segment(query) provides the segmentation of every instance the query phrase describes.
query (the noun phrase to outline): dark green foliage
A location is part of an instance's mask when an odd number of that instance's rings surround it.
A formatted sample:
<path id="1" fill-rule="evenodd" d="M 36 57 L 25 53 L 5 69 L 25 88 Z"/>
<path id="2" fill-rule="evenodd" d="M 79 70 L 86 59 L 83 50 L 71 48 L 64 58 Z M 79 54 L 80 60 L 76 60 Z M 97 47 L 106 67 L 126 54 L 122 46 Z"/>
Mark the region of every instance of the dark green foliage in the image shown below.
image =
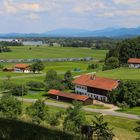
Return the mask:
<path id="1" fill-rule="evenodd" d="M 44 65 L 42 61 L 38 60 L 36 60 L 36 62 L 31 65 L 31 69 L 35 74 L 35 72 L 39 72 L 43 70 L 45 66 Z"/>
<path id="2" fill-rule="evenodd" d="M 72 79 L 73 81 L 73 79 L 71 71 L 67 71 L 64 75 L 64 81 L 63 81 L 66 87 L 70 88 L 68 89 L 73 89 Z"/>
<path id="3" fill-rule="evenodd" d="M 12 95 L 6 94 L 7 95 L 3 95 L 0 100 L 0 112 L 2 115 L 3 116 L 9 118 L 17 118 L 22 112 L 22 105 L 20 101 L 19 101 L 14 97 Z"/>
<path id="4" fill-rule="evenodd" d="M 3 47 L 10 46 L 23 46 L 23 43 L 22 42 L 12 41 L 11 42 L 7 41 L 1 41 L 0 44 L 0 46 L 5 46 Z"/>
<path id="5" fill-rule="evenodd" d="M 28 89 L 26 85 L 13 85 L 11 89 L 11 92 L 13 95 L 20 96 L 26 95 L 28 93 Z"/>
<path id="6" fill-rule="evenodd" d="M 103 70 L 105 70 L 114 69 L 119 67 L 119 61 L 117 57 L 109 57 L 106 61 L 104 67 L 103 65 Z"/>
<path id="7" fill-rule="evenodd" d="M 3 80 L 1 85 L 1 89 L 4 90 L 11 90 L 14 84 L 10 81 L 12 80 Z"/>
<path id="8" fill-rule="evenodd" d="M 39 99 L 40 100 L 38 100 L 30 106 L 28 107 L 27 107 L 26 111 L 28 115 L 32 118 L 32 121 L 38 124 L 39 124 L 46 119 L 48 110 L 47 106 L 46 106 L 44 101 Z"/>
<path id="9" fill-rule="evenodd" d="M 0 53 L 7 52 L 11 52 L 11 49 L 6 46 L 0 46 Z"/>
<path id="10" fill-rule="evenodd" d="M 3 118 L 0 118 L 0 140 L 79 140 L 79 138 L 75 136 L 70 134 L 64 133 L 62 131 L 58 130 L 50 129 L 37 125 L 29 123 L 16 120 L 7 119 Z"/>
<path id="11" fill-rule="evenodd" d="M 28 85 L 30 89 L 40 89 L 45 87 L 43 86 L 45 86 L 43 82 L 34 81 L 30 81 L 27 83 L 27 87 Z"/>
<path id="12" fill-rule="evenodd" d="M 138 133 L 139 137 L 135 140 L 140 140 L 140 121 L 137 121 L 137 125 L 139 125 L 135 128 L 134 129 L 135 132 Z"/>
<path id="13" fill-rule="evenodd" d="M 100 66 L 97 64 L 89 64 L 87 69 L 89 70 L 94 69 L 96 69 Z"/>
<path id="14" fill-rule="evenodd" d="M 62 80 L 58 77 L 57 72 L 53 70 L 49 70 L 46 74 L 45 82 L 46 90 L 47 91 L 50 89 L 63 89 L 64 87 L 62 84 Z"/>
<path id="15" fill-rule="evenodd" d="M 126 39 L 118 43 L 115 48 L 110 50 L 108 54 L 107 52 L 106 59 L 106 60 L 111 57 L 117 57 L 119 60 L 120 64 L 126 64 L 128 59 L 131 58 L 140 58 L 140 37 L 136 37 L 138 38 L 128 39 Z"/>
<path id="16" fill-rule="evenodd" d="M 111 130 L 108 126 L 108 123 L 104 121 L 104 119 L 102 115 L 100 116 L 95 116 L 95 120 L 93 120 L 93 125 L 94 133 L 94 137 L 98 138 L 96 139 L 99 140 L 112 140 L 113 139 L 115 135 L 113 134 L 112 129 Z"/>
<path id="17" fill-rule="evenodd" d="M 108 96 L 109 102 L 114 103 L 116 104 L 117 102 L 125 104 L 125 102 L 128 106 L 132 107 L 140 105 L 140 83 L 139 81 L 135 81 L 131 80 L 129 81 L 122 82 L 121 81 L 120 86 L 117 90 L 112 91 Z"/>
<path id="18" fill-rule="evenodd" d="M 84 125 L 85 121 L 85 115 L 83 111 L 82 110 L 82 104 L 80 102 L 74 101 L 73 103 L 73 107 L 69 107 L 66 111 L 66 116 L 63 123 L 64 130 L 70 131 L 76 133 L 78 132 L 79 134 L 80 130 L 80 129 L 83 123 Z"/>

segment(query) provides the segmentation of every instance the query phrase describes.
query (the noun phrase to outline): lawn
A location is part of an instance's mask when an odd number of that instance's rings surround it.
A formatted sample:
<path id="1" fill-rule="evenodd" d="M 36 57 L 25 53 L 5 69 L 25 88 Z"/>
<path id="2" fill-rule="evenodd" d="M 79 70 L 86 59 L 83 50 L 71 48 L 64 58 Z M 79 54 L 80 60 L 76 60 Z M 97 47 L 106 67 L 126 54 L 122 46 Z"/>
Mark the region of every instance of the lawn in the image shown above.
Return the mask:
<path id="1" fill-rule="evenodd" d="M 128 108 L 117 110 L 120 112 L 128 113 L 131 114 L 135 114 L 140 116 L 140 107 L 134 107 L 132 108 Z"/>
<path id="2" fill-rule="evenodd" d="M 121 79 L 124 80 L 131 79 L 136 80 L 140 80 L 140 69 L 136 69 L 126 68 L 128 67 L 124 68 L 120 67 L 122 68 L 115 69 L 113 70 L 101 71 L 97 72 L 97 75 L 102 77 L 113 78 L 121 80 Z"/>
<path id="3" fill-rule="evenodd" d="M 43 46 L 39 47 L 33 46 L 19 46 L 17 47 L 14 46 L 10 47 L 12 50 L 12 52 L 3 53 L 0 55 L 0 59 L 27 59 L 32 58 L 30 59 L 37 58 L 70 58 L 75 57 L 73 58 L 84 57 L 92 57 L 96 59 L 104 59 L 107 52 L 107 50 L 94 50 L 90 48 L 82 48 L 64 47 L 51 47 Z M 31 50 L 28 48 L 32 48 Z"/>

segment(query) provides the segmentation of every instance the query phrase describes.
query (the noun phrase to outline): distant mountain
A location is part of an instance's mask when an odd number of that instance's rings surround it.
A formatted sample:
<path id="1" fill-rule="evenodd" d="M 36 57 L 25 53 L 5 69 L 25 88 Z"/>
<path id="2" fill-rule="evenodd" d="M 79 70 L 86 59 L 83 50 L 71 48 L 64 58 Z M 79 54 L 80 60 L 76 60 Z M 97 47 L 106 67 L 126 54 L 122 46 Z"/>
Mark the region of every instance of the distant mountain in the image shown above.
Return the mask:
<path id="1" fill-rule="evenodd" d="M 0 37 L 109 37 L 113 38 L 118 37 L 116 38 L 121 37 L 125 38 L 128 37 L 132 37 L 139 36 L 140 34 L 140 27 L 136 27 L 138 28 L 107 28 L 105 29 L 92 31 L 79 29 L 58 29 L 38 34 L 36 33 L 23 34 L 19 33 L 0 34 Z"/>

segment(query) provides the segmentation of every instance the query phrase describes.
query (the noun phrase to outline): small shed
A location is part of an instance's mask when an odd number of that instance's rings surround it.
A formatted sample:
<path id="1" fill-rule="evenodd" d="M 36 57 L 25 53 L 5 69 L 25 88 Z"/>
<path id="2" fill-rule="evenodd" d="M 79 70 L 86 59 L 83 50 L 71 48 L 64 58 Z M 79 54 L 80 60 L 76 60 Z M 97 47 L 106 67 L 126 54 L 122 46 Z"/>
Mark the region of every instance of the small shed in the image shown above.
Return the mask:
<path id="1" fill-rule="evenodd" d="M 48 95 L 50 98 L 58 100 L 67 102 L 71 102 L 75 100 L 83 103 L 83 105 L 88 105 L 93 104 L 93 99 L 92 99 L 89 97 L 84 95 L 80 95 L 71 93 L 59 91 L 60 90 L 51 89 L 53 90 L 48 91 Z"/>

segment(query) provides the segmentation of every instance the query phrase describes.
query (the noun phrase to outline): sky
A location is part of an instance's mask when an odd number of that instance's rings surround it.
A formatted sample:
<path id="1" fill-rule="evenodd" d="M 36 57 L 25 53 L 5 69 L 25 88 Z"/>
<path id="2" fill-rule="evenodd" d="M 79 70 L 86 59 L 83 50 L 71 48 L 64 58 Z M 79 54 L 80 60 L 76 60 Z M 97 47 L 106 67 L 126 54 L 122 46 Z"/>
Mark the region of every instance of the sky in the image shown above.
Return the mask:
<path id="1" fill-rule="evenodd" d="M 136 27 L 140 26 L 140 0 L 0 0 L 0 33 L 18 32 L 19 33 L 39 33 L 62 28 L 76 29 L 95 30 L 111 27 Z"/>

